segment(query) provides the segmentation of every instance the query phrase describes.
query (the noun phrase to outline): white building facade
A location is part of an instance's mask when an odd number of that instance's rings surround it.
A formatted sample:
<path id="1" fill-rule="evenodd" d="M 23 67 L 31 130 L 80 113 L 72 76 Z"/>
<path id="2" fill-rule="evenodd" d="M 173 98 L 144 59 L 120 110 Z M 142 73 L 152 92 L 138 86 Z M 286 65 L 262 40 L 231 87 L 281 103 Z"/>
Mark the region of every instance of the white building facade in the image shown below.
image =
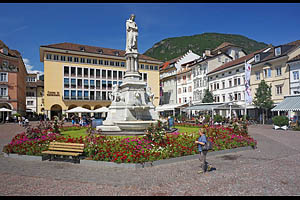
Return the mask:
<path id="1" fill-rule="evenodd" d="M 300 55 L 297 56 L 289 61 L 288 63 L 290 71 L 290 95 L 300 94 L 300 61 Z"/>

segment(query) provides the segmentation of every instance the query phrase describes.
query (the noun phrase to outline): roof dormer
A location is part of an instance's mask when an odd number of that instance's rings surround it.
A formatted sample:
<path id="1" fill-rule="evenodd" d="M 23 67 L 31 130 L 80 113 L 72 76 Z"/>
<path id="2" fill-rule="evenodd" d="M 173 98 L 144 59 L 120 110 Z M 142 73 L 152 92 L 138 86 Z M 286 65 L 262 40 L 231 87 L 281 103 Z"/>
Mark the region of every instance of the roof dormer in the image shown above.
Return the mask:
<path id="1" fill-rule="evenodd" d="M 84 47 L 80 47 L 80 51 L 83 51 L 84 53 L 85 49 Z"/>
<path id="2" fill-rule="evenodd" d="M 260 60 L 260 54 L 255 54 L 254 58 L 255 62 L 259 62 Z"/>
<path id="3" fill-rule="evenodd" d="M 282 55 L 281 54 L 281 46 L 276 47 L 274 49 L 275 57 L 278 56 Z"/>

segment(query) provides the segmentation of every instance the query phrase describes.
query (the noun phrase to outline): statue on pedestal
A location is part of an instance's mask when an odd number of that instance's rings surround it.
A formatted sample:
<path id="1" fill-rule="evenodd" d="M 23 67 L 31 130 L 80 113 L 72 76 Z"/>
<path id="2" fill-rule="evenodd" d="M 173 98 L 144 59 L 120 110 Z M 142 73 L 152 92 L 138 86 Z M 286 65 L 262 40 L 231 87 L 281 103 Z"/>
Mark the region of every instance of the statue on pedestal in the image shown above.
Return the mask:
<path id="1" fill-rule="evenodd" d="M 126 53 L 138 53 L 137 50 L 137 44 L 138 28 L 136 23 L 135 22 L 135 15 L 133 14 L 132 13 L 130 17 L 126 22 Z"/>

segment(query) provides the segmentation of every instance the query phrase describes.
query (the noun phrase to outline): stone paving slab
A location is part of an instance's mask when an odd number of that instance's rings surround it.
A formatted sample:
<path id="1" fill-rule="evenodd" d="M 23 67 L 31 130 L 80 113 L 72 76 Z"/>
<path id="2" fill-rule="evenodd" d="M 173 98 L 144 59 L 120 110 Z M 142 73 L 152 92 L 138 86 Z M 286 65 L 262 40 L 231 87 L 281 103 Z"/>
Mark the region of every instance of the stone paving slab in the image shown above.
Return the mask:
<path id="1" fill-rule="evenodd" d="M 107 166 L 84 166 L 66 162 L 32 161 L 9 158 L 0 155 L 0 195 L 66 195 L 70 196 L 75 195 L 123 195 L 134 195 L 161 196 L 166 195 L 171 196 L 186 195 L 190 196 L 199 195 L 238 195 L 247 196 L 260 195 L 273 196 L 300 195 L 300 152 L 299 147 L 295 144 L 300 142 L 299 135 L 292 131 L 287 131 L 281 134 L 273 130 L 268 126 L 251 126 L 248 133 L 258 141 L 257 148 L 258 149 L 227 153 L 222 155 L 210 155 L 207 159 L 214 167 L 213 171 L 203 174 L 197 174 L 200 164 L 197 159 L 137 169 L 109 167 Z"/>

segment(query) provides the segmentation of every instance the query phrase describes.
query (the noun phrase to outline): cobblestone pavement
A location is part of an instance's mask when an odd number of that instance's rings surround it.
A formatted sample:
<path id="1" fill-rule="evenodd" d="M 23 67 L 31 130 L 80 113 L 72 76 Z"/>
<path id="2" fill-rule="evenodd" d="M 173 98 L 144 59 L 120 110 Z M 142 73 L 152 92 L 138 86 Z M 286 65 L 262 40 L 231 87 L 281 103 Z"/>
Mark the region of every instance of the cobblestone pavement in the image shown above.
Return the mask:
<path id="1" fill-rule="evenodd" d="M 272 130 L 271 126 L 258 125 L 249 127 L 249 132 L 258 142 L 257 149 L 219 155 L 213 156 L 208 155 L 207 159 L 214 167 L 213 171 L 203 174 L 197 174 L 200 166 L 199 160 L 192 160 L 163 165 L 141 169 L 128 169 L 109 167 L 84 166 L 67 162 L 51 161 L 30 161 L 22 160 L 0 156 L 0 195 L 105 195 L 166 195 L 170 196 L 175 195 L 254 195 L 300 195 L 300 179 L 299 175 L 300 171 L 300 132 L 288 131 L 278 131 Z M 9 134 L 14 135 L 10 130 L 11 125 L 0 125 L 1 145 L 9 142 L 10 138 L 6 138 Z M 4 130 L 8 130 L 8 134 Z"/>

